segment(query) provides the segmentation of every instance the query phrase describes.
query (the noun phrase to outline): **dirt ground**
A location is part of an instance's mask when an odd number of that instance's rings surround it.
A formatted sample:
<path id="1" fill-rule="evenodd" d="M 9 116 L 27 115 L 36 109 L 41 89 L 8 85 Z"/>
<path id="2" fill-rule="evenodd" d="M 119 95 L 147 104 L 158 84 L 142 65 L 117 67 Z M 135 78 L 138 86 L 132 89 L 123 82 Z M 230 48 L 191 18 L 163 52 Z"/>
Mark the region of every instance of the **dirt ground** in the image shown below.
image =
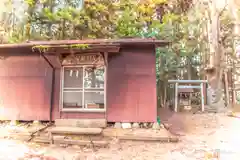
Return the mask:
<path id="1" fill-rule="evenodd" d="M 173 115 L 167 120 L 171 127 L 172 131 L 177 134 L 181 134 L 181 142 L 177 143 L 165 143 L 123 142 L 113 141 L 109 147 L 94 150 L 90 148 L 85 148 L 74 146 L 68 147 L 64 147 L 44 145 L 30 144 L 9 140 L 0 140 L 0 160 L 24 160 L 23 156 L 27 160 L 40 160 L 40 155 L 48 156 L 48 160 L 59 160 L 154 160 L 204 160 L 206 153 L 210 153 L 212 151 L 218 151 L 221 160 L 238 160 L 240 156 L 239 146 L 240 140 L 240 119 L 238 118 L 229 117 L 223 114 L 181 114 L 179 115 Z M 29 155 L 35 155 L 35 158 L 32 156 L 32 159 Z"/>

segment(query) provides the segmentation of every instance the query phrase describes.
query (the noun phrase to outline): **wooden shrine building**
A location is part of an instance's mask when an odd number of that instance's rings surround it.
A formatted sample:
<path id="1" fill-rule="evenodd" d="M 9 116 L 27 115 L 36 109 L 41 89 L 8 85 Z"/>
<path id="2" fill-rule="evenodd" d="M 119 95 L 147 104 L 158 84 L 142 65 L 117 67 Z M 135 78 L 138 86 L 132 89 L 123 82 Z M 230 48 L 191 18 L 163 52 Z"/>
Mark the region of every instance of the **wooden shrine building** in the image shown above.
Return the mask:
<path id="1" fill-rule="evenodd" d="M 58 119 L 105 119 L 109 122 L 154 122 L 157 118 L 156 74 L 156 62 L 155 51 L 156 47 L 169 45 L 167 41 L 148 39 L 130 39 L 108 40 L 97 39 L 99 40 L 70 40 L 48 41 L 34 41 L 26 43 L 16 44 L 0 44 L 0 120 L 42 120 L 46 121 Z"/>

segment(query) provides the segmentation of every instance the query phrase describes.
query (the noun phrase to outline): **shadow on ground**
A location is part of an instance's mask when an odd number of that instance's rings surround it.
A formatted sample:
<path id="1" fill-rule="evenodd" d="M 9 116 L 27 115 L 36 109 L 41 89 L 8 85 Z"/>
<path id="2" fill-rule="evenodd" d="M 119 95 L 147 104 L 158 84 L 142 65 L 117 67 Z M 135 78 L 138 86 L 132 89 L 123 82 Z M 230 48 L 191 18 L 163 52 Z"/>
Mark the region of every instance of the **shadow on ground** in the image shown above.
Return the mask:
<path id="1" fill-rule="evenodd" d="M 186 134 L 187 129 L 185 125 L 185 115 L 182 113 L 177 113 L 167 108 L 159 108 L 158 111 L 158 116 L 160 117 L 161 123 L 163 123 L 166 128 L 168 129 L 171 134 L 181 136 Z"/>
<path id="2" fill-rule="evenodd" d="M 162 123 L 166 126 L 167 126 L 169 132 L 174 135 L 180 136 L 184 136 L 187 134 L 192 133 L 190 134 L 197 132 L 197 129 L 202 129 L 211 127 L 212 128 L 216 128 L 217 126 L 217 121 L 216 117 L 214 113 L 199 113 L 195 114 L 188 112 L 177 112 L 177 113 L 167 108 L 160 108 L 158 111 L 158 116 L 159 116 Z"/>

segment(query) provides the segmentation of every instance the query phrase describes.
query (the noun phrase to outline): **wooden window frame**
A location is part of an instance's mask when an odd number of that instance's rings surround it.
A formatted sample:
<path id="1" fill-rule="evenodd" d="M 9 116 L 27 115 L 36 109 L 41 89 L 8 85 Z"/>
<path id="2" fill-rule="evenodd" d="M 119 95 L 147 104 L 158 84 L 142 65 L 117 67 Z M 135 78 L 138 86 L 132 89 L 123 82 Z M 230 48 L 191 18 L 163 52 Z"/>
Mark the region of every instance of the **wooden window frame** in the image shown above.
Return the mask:
<path id="1" fill-rule="evenodd" d="M 84 82 L 85 77 L 84 76 L 85 72 L 85 68 L 94 65 L 70 65 L 66 66 L 62 66 L 61 69 L 61 81 L 60 86 L 61 84 L 60 91 L 61 91 L 60 98 L 60 111 L 65 112 L 106 112 L 106 78 L 107 68 L 105 64 L 104 66 L 104 86 L 103 88 L 89 88 L 85 88 L 84 84 L 85 80 Z M 82 68 L 83 70 L 83 88 L 70 88 L 68 87 L 64 88 L 64 69 L 66 68 Z M 86 108 L 85 99 L 84 100 L 85 92 L 100 92 L 101 92 L 101 89 L 104 93 L 104 108 Z M 63 99 L 64 92 L 82 92 L 82 104 L 83 108 L 64 108 Z M 63 91 L 66 90 L 72 90 L 70 91 Z M 94 91 L 90 91 L 92 89 Z M 84 91 L 87 90 L 89 91 Z M 98 90 L 96 91 L 95 91 L 94 90 Z"/>

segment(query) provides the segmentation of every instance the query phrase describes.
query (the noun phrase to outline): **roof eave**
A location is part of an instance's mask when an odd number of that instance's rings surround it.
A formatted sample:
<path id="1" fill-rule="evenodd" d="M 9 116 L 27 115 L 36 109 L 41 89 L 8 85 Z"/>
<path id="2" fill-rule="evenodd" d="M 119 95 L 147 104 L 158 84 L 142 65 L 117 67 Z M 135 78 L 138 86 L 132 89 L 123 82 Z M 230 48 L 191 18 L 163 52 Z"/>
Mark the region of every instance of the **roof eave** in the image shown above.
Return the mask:
<path id="1" fill-rule="evenodd" d="M 63 45 L 80 44 L 99 45 L 123 45 L 130 44 L 128 45 L 134 44 L 138 44 L 145 45 L 154 44 L 157 46 L 166 46 L 170 44 L 170 42 L 165 40 L 146 39 L 138 38 L 140 39 L 116 39 L 118 40 L 110 39 L 104 39 L 86 40 L 63 40 L 45 41 L 30 41 L 25 43 L 11 44 L 0 44 L 0 49 L 3 48 L 16 48 L 33 47 L 39 45 L 54 45 L 52 46 Z"/>

